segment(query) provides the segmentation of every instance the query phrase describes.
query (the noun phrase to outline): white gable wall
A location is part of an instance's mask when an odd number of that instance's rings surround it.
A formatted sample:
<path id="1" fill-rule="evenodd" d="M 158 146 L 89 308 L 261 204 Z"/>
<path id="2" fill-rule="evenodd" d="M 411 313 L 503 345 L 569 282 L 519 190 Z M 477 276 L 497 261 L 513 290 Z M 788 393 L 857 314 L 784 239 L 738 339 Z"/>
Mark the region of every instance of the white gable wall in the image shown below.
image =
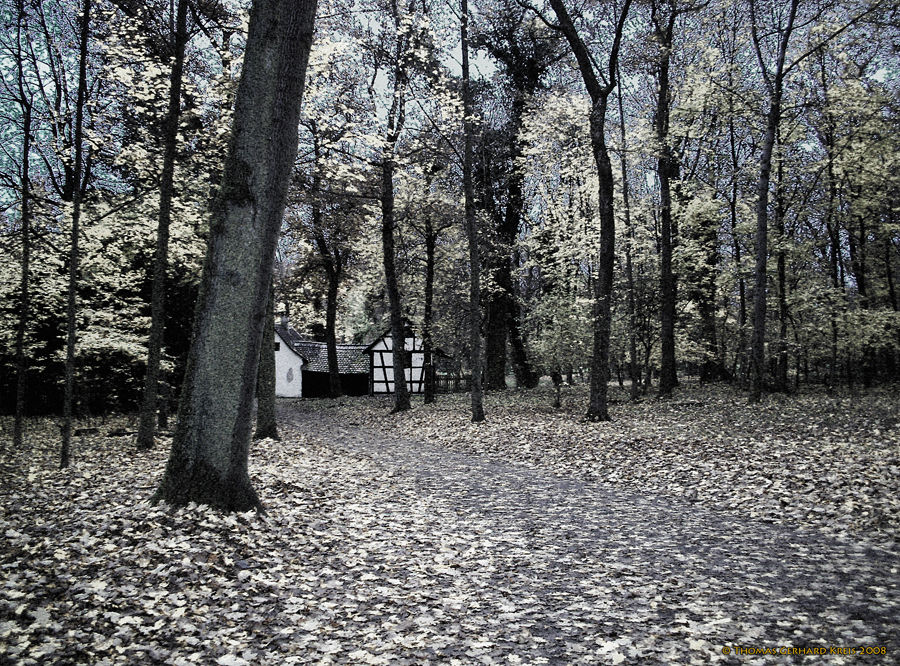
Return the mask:
<path id="1" fill-rule="evenodd" d="M 279 335 L 275 333 L 274 341 L 278 347 L 275 352 L 276 376 L 276 397 L 298 398 L 302 397 L 302 373 L 303 359 L 291 349 Z"/>

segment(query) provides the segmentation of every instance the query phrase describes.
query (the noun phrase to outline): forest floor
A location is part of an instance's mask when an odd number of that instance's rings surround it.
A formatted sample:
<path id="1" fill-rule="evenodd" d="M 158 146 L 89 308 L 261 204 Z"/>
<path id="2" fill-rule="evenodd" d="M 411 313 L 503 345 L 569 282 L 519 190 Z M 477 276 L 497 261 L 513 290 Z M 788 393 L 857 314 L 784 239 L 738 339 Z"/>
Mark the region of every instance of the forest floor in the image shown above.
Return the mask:
<path id="1" fill-rule="evenodd" d="M 30 423 L 28 451 L 11 453 L 5 421 L 0 470 L 0 664 L 247 664 L 348 663 L 353 664 L 900 663 L 900 505 L 900 398 L 894 393 L 836 397 L 809 395 L 769 398 L 753 408 L 731 388 L 685 388 L 669 400 L 613 404 L 611 423 L 583 423 L 584 388 L 564 388 L 563 409 L 553 410 L 549 389 L 487 395 L 485 424 L 469 423 L 466 395 L 440 396 L 437 404 L 390 416 L 387 401 L 373 398 L 284 402 L 280 407 L 282 442 L 263 440 L 251 450 L 250 473 L 268 512 L 224 515 L 200 506 L 177 509 L 146 504 L 165 465 L 167 441 L 150 452 L 136 453 L 131 436 L 113 436 L 125 420 L 93 424 L 99 430 L 75 441 L 72 467 L 57 471 L 58 431 L 50 420 Z"/>

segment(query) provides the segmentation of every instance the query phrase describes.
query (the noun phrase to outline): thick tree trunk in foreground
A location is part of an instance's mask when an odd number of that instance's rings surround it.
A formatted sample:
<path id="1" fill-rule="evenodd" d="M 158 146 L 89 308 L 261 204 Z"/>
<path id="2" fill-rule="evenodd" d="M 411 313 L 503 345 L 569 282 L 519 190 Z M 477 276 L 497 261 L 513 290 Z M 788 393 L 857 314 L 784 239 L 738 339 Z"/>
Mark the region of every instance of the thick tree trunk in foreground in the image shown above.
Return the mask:
<path id="1" fill-rule="evenodd" d="M 83 4 L 80 40 L 79 72 L 74 133 L 73 204 L 67 303 L 67 331 L 62 440 L 60 456 L 60 468 L 68 467 L 70 460 L 70 450 L 74 396 L 75 350 L 76 338 L 77 284 L 79 265 L 79 241 L 81 208 L 84 185 L 82 181 L 83 151 L 83 115 L 87 92 L 86 71 L 88 55 L 87 51 L 90 27 L 91 0 L 85 0 Z"/>
<path id="2" fill-rule="evenodd" d="M 151 325 L 148 343 L 147 366 L 136 443 L 138 449 L 148 449 L 153 446 L 157 417 L 158 388 L 165 323 L 165 285 L 168 262 L 168 247 L 173 191 L 174 170 L 180 109 L 185 47 L 187 39 L 186 17 L 187 13 L 187 0 L 178 0 L 174 42 L 175 52 L 170 79 L 170 88 L 164 140 L 164 152 L 160 188 L 159 213 L 153 271 L 151 306 Z"/>
<path id="3" fill-rule="evenodd" d="M 275 338 L 274 317 L 274 284 L 269 287 L 269 295 L 266 308 L 260 352 L 256 391 L 257 399 L 256 431 L 253 436 L 254 440 L 267 439 L 280 440 L 277 427 L 276 412 L 276 367 L 274 343 Z"/>
<path id="4" fill-rule="evenodd" d="M 261 340 L 278 233 L 282 219 L 289 177 L 297 149 L 297 127 L 316 9 L 316 0 L 253 0 L 242 74 L 236 98 L 233 133 L 225 165 L 221 190 L 212 211 L 212 222 L 192 340 L 180 403 L 177 426 L 166 471 L 154 499 L 180 505 L 195 502 L 227 510 L 244 511 L 261 506 L 250 481 L 247 466 L 251 429 L 251 416 Z"/>
<path id="5" fill-rule="evenodd" d="M 463 181 L 465 196 L 465 209 L 466 231 L 469 253 L 470 273 L 469 330 L 470 336 L 471 400 L 472 422 L 484 421 L 482 374 L 483 367 L 481 333 L 480 274 L 481 269 L 477 221 L 475 208 L 473 176 L 472 172 L 474 127 L 471 120 L 472 110 L 472 100 L 469 71 L 468 44 L 468 0 L 462 0 L 460 29 L 461 37 L 464 125 Z"/>

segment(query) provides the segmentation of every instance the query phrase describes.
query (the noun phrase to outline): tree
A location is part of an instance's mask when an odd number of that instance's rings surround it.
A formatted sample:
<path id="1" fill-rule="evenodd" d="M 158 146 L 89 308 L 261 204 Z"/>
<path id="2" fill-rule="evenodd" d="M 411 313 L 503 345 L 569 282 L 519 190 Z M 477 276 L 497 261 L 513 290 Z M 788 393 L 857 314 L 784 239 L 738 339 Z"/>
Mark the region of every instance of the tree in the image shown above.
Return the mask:
<path id="1" fill-rule="evenodd" d="M 481 335 L 481 306 L 480 302 L 481 288 L 481 265 L 472 166 L 473 139 L 474 131 L 472 119 L 472 96 L 469 66 L 468 24 L 469 20 L 467 0 L 461 0 L 460 34 L 461 36 L 464 127 L 463 180 L 465 203 L 466 233 L 469 251 L 470 275 L 469 329 L 471 382 L 471 400 L 472 422 L 484 421 L 482 377 L 483 365 Z"/>
<path id="2" fill-rule="evenodd" d="M 630 384 L 630 397 L 632 401 L 637 400 L 639 389 L 639 375 L 637 357 L 637 327 L 636 294 L 634 275 L 633 254 L 634 232 L 631 214 L 630 187 L 628 179 L 628 147 L 622 89 L 621 83 L 617 89 L 617 97 L 619 116 L 621 140 L 621 152 L 620 163 L 622 182 L 623 208 L 626 236 L 624 245 L 626 289 L 626 303 L 628 326 L 628 365 Z M 617 66 L 617 78 L 621 79 Z"/>
<path id="3" fill-rule="evenodd" d="M 493 222 L 491 241 L 485 244 L 485 272 L 496 287 L 487 290 L 485 313 L 485 349 L 486 353 L 485 386 L 489 391 L 506 389 L 507 338 L 510 344 L 514 375 L 518 386 L 532 388 L 537 385 L 538 378 L 528 361 L 520 327 L 521 309 L 512 274 L 519 268 L 514 249 L 516 238 L 520 230 L 525 202 L 524 189 L 525 177 L 520 163 L 525 145 L 522 129 L 526 107 L 541 88 L 541 81 L 548 70 L 560 57 L 560 42 L 539 23 L 529 19 L 529 13 L 510 0 L 505 0 L 484 16 L 473 38 L 474 45 L 487 51 L 500 64 L 505 80 L 499 98 L 510 97 L 505 105 L 508 118 L 504 126 L 494 132 L 495 140 L 490 142 L 488 130 L 484 132 L 483 146 L 479 152 L 483 204 Z"/>
<path id="4" fill-rule="evenodd" d="M 312 42 L 316 0 L 255 0 L 252 6 L 242 73 L 235 104 L 234 125 L 220 191 L 212 208 L 209 244 L 195 319 L 193 339 L 179 405 L 178 422 L 167 467 L 154 499 L 180 505 L 193 501 L 228 510 L 242 511 L 261 506 L 250 481 L 247 466 L 251 429 L 251 414 L 265 314 L 278 232 L 282 219 L 290 175 L 297 148 L 297 131 L 306 67 Z"/>
<path id="5" fill-rule="evenodd" d="M 778 139 L 786 77 L 810 56 L 865 17 L 878 10 L 883 3 L 877 2 L 868 5 L 857 14 L 839 22 L 837 29 L 830 29 L 825 8 L 815 8 L 811 17 L 805 17 L 801 26 L 806 27 L 822 22 L 828 32 L 824 38 L 811 40 L 815 44 L 788 61 L 788 48 L 800 7 L 800 0 L 791 0 L 784 22 L 764 32 L 758 16 L 756 0 L 750 0 L 751 35 L 755 52 L 766 92 L 767 105 L 765 130 L 761 146 L 757 184 L 755 249 L 756 259 L 754 282 L 753 334 L 751 342 L 751 360 L 752 380 L 750 402 L 759 402 L 763 390 L 765 371 L 765 349 L 766 331 L 769 200 L 772 172 L 773 153 Z M 767 36 L 775 37 L 776 41 L 769 54 L 766 47 Z M 767 55 L 774 59 L 774 63 L 766 63 Z M 813 33 L 822 31 L 812 28 Z M 782 302 L 782 313 L 785 306 Z"/>
<path id="6" fill-rule="evenodd" d="M 446 231 L 452 224 L 451 220 L 436 220 L 438 206 L 432 191 L 435 177 L 447 169 L 447 165 L 443 155 L 438 155 L 424 173 L 423 203 L 421 213 L 421 226 L 412 220 L 411 225 L 422 238 L 425 246 L 425 263 L 423 316 L 422 327 L 422 344 L 424 359 L 424 382 L 423 401 L 425 405 L 435 403 L 435 386 L 436 374 L 434 364 L 434 300 L 436 257 L 438 240 L 442 232 Z"/>
<path id="7" fill-rule="evenodd" d="M 582 79 L 591 101 L 590 119 L 590 136 L 593 155 L 598 174 L 598 197 L 601 240 L 598 262 L 598 273 L 594 285 L 593 336 L 590 401 L 586 418 L 591 421 L 608 421 L 607 386 L 609 379 L 609 351 L 611 320 L 611 305 L 613 281 L 615 231 L 613 174 L 605 136 L 605 122 L 609 96 L 616 87 L 616 67 L 623 30 L 631 2 L 626 0 L 615 20 L 615 26 L 606 75 L 599 70 L 562 0 L 549 0 L 559 23 L 556 27 L 544 18 L 545 23 L 561 31 L 568 42 L 577 62 Z"/>
<path id="8" fill-rule="evenodd" d="M 765 133 L 763 138 L 757 186 L 756 227 L 756 264 L 754 286 L 753 332 L 751 343 L 751 365 L 752 373 L 751 402 L 760 401 L 763 388 L 766 315 L 768 240 L 768 209 L 772 156 L 780 120 L 784 80 L 787 71 L 786 60 L 789 41 L 793 30 L 800 0 L 791 0 L 786 23 L 777 30 L 779 37 L 775 54 L 775 65 L 771 73 L 765 63 L 756 12 L 756 0 L 750 0 L 751 26 L 754 44 L 769 97 Z"/>
<path id="9" fill-rule="evenodd" d="M 274 321 L 274 305 L 275 297 L 273 281 L 270 281 L 260 352 L 256 391 L 257 401 L 256 429 L 253 439 L 267 439 L 280 440 L 277 427 L 276 412 L 276 365 L 274 341 L 275 334 Z"/>
<path id="10" fill-rule="evenodd" d="M 64 468 L 69 466 L 74 396 L 77 292 L 78 282 L 80 221 L 84 184 L 82 179 L 83 171 L 83 122 L 87 93 L 87 75 L 88 43 L 90 32 L 90 22 L 91 0 L 84 0 L 81 18 L 78 87 L 75 112 L 73 181 L 74 185 L 72 208 L 67 300 L 67 331 L 62 440 L 60 456 L 60 466 Z"/>
<path id="11" fill-rule="evenodd" d="M 395 34 L 393 48 L 387 70 L 391 86 L 391 100 L 386 116 L 385 134 L 383 138 L 379 165 L 381 180 L 380 186 L 381 233 L 385 286 L 389 301 L 394 387 L 393 413 L 409 410 L 411 406 L 409 391 L 405 379 L 407 362 L 404 342 L 407 329 L 402 305 L 397 271 L 395 230 L 397 223 L 395 208 L 396 199 L 394 178 L 398 168 L 397 148 L 406 122 L 407 96 L 411 73 L 410 68 L 415 61 L 415 53 L 420 41 L 419 27 L 414 26 L 415 2 L 410 0 L 408 13 L 403 13 L 397 2 L 392 0 L 389 9 L 389 30 Z"/>
<path id="12" fill-rule="evenodd" d="M 188 0 L 178 0 L 173 39 L 174 56 L 170 78 L 169 104 L 165 123 L 163 164 L 160 185 L 159 215 L 153 269 L 151 308 L 151 324 L 148 345 L 147 367 L 136 443 L 138 449 L 149 449 L 153 446 L 157 417 L 157 396 L 163 340 L 165 305 L 165 286 L 168 263 L 168 250 L 172 203 L 175 159 L 177 149 L 185 50 L 187 39 L 187 10 Z"/>
<path id="13" fill-rule="evenodd" d="M 17 101 L 22 111 L 22 136 L 20 221 L 22 256 L 19 307 L 19 318 L 16 334 L 15 348 L 16 360 L 16 393 L 13 441 L 14 448 L 18 450 L 23 446 L 23 425 L 25 406 L 26 376 L 28 363 L 25 351 L 25 337 L 29 316 L 30 291 L 31 223 L 29 166 L 30 162 L 33 103 L 33 95 L 26 90 L 25 77 L 25 57 L 23 51 L 23 25 L 26 19 L 24 4 L 24 0 L 19 0 L 17 4 L 16 56 L 17 74 Z"/>
<path id="14" fill-rule="evenodd" d="M 660 272 L 661 306 L 660 310 L 661 342 L 661 358 L 659 392 L 660 396 L 669 395 L 678 384 L 676 369 L 675 340 L 675 314 L 677 298 L 677 282 L 672 266 L 672 257 L 675 232 L 672 210 L 672 183 L 680 178 L 678 161 L 669 138 L 670 110 L 672 93 L 670 85 L 670 71 L 675 23 L 679 15 L 688 10 L 678 6 L 677 0 L 654 0 L 651 4 L 651 18 L 653 25 L 653 36 L 657 50 L 655 61 L 658 90 L 654 122 L 659 151 L 657 165 L 660 190 L 661 251 Z"/>

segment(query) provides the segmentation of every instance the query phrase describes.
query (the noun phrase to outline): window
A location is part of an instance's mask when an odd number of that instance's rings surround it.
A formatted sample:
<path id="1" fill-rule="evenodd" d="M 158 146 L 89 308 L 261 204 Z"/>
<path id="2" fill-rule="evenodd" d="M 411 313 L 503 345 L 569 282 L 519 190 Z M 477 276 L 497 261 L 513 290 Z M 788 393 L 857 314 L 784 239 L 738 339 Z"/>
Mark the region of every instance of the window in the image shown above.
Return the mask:
<path id="1" fill-rule="evenodd" d="M 276 341 L 275 343 L 274 341 L 274 349 L 275 351 L 279 351 L 280 349 L 280 342 Z"/>

